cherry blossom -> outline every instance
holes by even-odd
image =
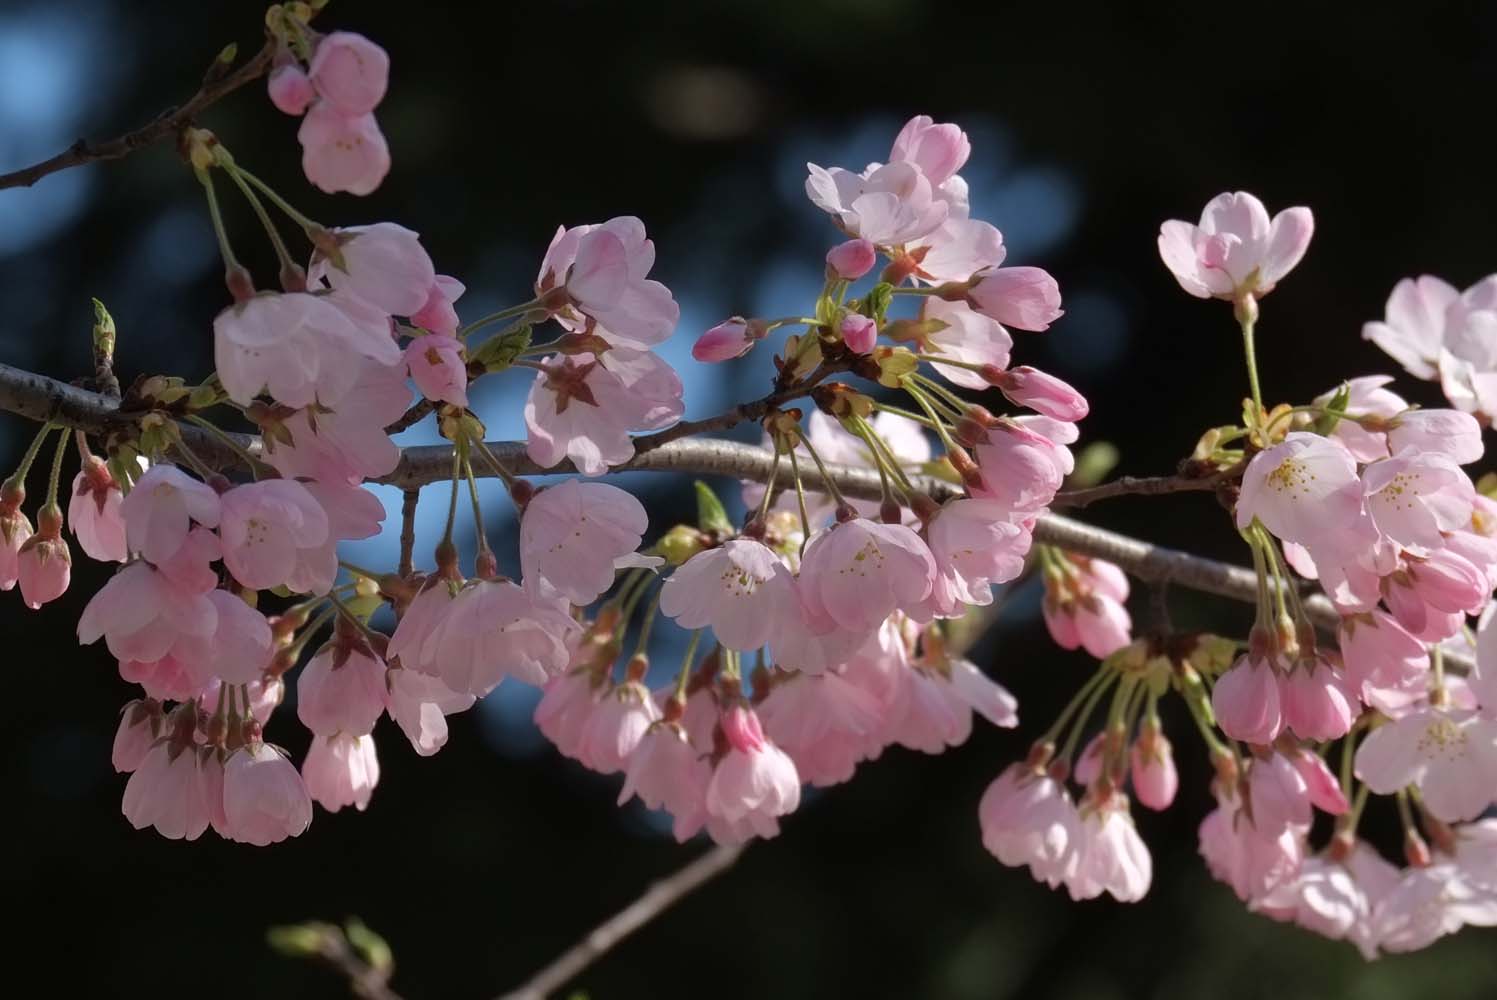
[[[350,805],[363,812],[367,807],[380,775],[374,740],[368,734],[358,735],[342,732],[335,735],[313,739],[300,771],[308,794],[312,800],[334,813]]]
[[[388,145],[373,113],[346,117],[328,102],[315,102],[303,118],[297,136],[303,150],[302,165],[304,174],[313,185],[327,193],[345,192],[356,195],[368,195],[377,189],[389,172],[391,161]]]
[[[520,525],[520,554],[523,578],[539,593],[556,592],[565,596],[574,604],[586,606],[612,585],[619,561],[635,554],[648,523],[645,509],[632,495],[614,486],[569,479],[540,491],[527,503]]]
[[[1298,264],[1308,247],[1315,226],[1309,208],[1297,207],[1281,211],[1270,220],[1267,210],[1256,197],[1246,192],[1218,194],[1204,209],[1198,226],[1175,219],[1162,224],[1158,244],[1160,255],[1183,289],[1195,297],[1232,299],[1250,296],[1261,298]]]
[[[753,710],[742,706],[733,706],[722,713],[721,726],[729,748],[714,770],[707,788],[705,804],[709,817],[730,826],[742,824],[761,837],[772,837],[778,834],[777,818],[795,810],[799,806],[801,781],[794,764],[785,753],[765,738],[760,722]]]
[[[937,567],[928,547],[908,526],[883,524],[862,518],[854,518],[817,533],[808,544],[803,556],[799,580],[801,597],[813,615],[824,616],[848,631],[872,632],[893,610],[915,607],[931,593]]]
[[[262,742],[252,742],[229,755],[223,767],[223,807],[226,824],[224,834],[228,839],[263,847],[302,834],[310,824],[312,812],[311,798],[301,775],[280,750]]]
[[[1073,877],[1079,863],[1078,849],[1083,836],[1081,818],[1068,793],[1062,785],[1047,775],[1017,762],[1008,768],[988,786],[978,807],[984,847],[1004,864],[1012,866],[1027,865],[1034,877],[1054,888]]]
[[[1356,753],[1356,775],[1378,794],[1392,794],[1410,785],[1417,785],[1431,814],[1446,822],[1475,819],[1497,798],[1497,721],[1478,718],[1471,712],[1428,707],[1412,711],[1375,729],[1362,743]]]
[[[308,75],[320,98],[345,115],[360,115],[373,111],[382,100],[387,89],[390,59],[383,48],[362,35],[346,31],[335,31],[323,37],[318,43],[309,65]]]
[[[89,557],[102,562],[124,562],[128,557],[125,524],[121,508],[123,495],[104,462],[90,455],[73,481],[67,519],[80,546]]]
[[[405,359],[413,380],[424,397],[435,402],[446,402],[459,407],[468,407],[467,391],[468,377],[462,342],[449,335],[430,334],[412,339],[405,349]]]
[[[760,542],[737,538],[717,547],[702,551],[682,565],[662,584],[660,610],[686,629],[711,627],[720,642],[731,650],[750,651],[765,645],[779,631],[793,626],[794,595],[789,570],[777,554]]]
[[[613,346],[643,351],[666,340],[674,330],[681,310],[664,284],[646,278],[655,261],[654,243],[646,237],[644,224],[636,217],[618,217],[601,224],[558,229],[542,263],[536,283],[536,294],[549,303],[548,293],[564,293],[564,301],[551,309],[555,319],[571,331],[595,333]]]

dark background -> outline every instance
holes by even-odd
[[[1306,260],[1264,303],[1259,346],[1266,395],[1300,402],[1348,376],[1393,369],[1359,334],[1401,276],[1434,272],[1463,287],[1494,269],[1496,198],[1486,149],[1497,65],[1497,7],[1482,5],[945,4],[914,0],[423,5],[333,2],[323,23],[368,33],[392,53],[392,91],[379,112],[396,166],[373,198],[324,198],[300,181],[294,121],[275,113],[255,84],[205,116],[239,158],[327,224],[396,219],[420,231],[440,268],[470,283],[464,316],[521,300],[554,227],[637,213],[658,243],[657,273],[683,301],[683,325],[666,355],[681,363],[696,333],[730,312],[779,316],[805,308],[835,231],[800,192],[804,160],[855,167],[882,157],[902,120],[922,111],[969,129],[974,213],[1005,231],[1012,263],[1041,263],[1059,278],[1070,314],[1043,336],[1020,335],[1017,357],[1073,380],[1094,405],[1083,432],[1118,444],[1124,473],[1168,472],[1206,426],[1233,421],[1245,382],[1228,307],[1189,299],[1160,265],[1153,243],[1162,219],[1191,218],[1219,190],[1251,189],[1273,209],[1312,206],[1318,229]],[[4,595],[6,795],[0,892],[12,916],[3,946],[10,978],[50,984],[55,993],[311,997],[341,992],[331,973],[274,956],[263,943],[267,925],[358,914],[390,940],[400,965],[394,985],[411,997],[481,997],[507,989],[700,848],[662,840],[641,812],[613,808],[618,779],[597,779],[537,743],[518,695],[454,719],[449,747],[422,761],[387,722],[379,732],[384,777],[367,814],[321,812],[301,839],[264,851],[207,838],[188,846],[129,829],[108,757],[119,705],[131,695],[102,647],[78,650],[69,638],[80,607],[105,574],[80,560],[70,594],[36,614]],[[1028,591],[1017,595],[976,657],[1021,698],[1021,733],[979,728],[969,744],[935,759],[893,749],[848,785],[809,799],[775,840],[589,970],[577,984],[595,998],[740,997],[1492,997],[1497,981],[1492,933],[1475,929],[1417,955],[1364,964],[1351,948],[1252,916],[1206,874],[1195,853],[1195,826],[1210,804],[1203,755],[1180,715],[1166,716],[1185,777],[1175,810],[1138,816],[1155,856],[1154,889],[1143,904],[1071,903],[983,852],[974,813],[984,785],[1043,728],[1089,665],[1049,644]],[[166,371],[200,379],[211,367],[210,319],[226,300],[198,187],[166,146],[0,194],[0,360],[69,379],[85,373],[91,294],[103,298],[119,320],[121,374]],[[186,96],[220,45],[254,52],[263,4],[4,2],[0,2],[0,171],[26,164],[85,136],[110,136]],[[1087,514],[1099,524],[1238,560],[1226,518],[1207,497],[1118,501]],[[690,416],[762,391],[767,350],[744,363],[688,376]],[[477,398],[493,434],[514,434],[524,379],[510,378]],[[1242,627],[1246,610],[1176,593],[1177,622]],[[662,526],[685,511],[683,481],[635,476]],[[241,252],[265,263],[249,214],[224,191]],[[13,418],[0,424],[0,451],[9,469],[32,431]],[[285,711],[270,733],[300,754],[306,739]],[[1402,382],[1401,392],[1431,403],[1429,387]]]

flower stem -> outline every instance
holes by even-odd
[[[259,470],[267,468],[266,464],[254,456],[230,435],[215,424],[197,414],[186,414],[184,419],[206,430],[212,434],[239,457],[240,457],[251,472],[252,478],[258,479]]]
[[[280,266],[284,272],[298,270],[299,266],[292,258],[281,235],[262,202],[249,185],[236,166],[230,165],[226,169],[232,181],[236,184],[258,218],[275,251]]]
[[[500,320],[518,316],[540,307],[540,302],[537,298],[527,302],[500,310],[482,317],[466,325],[459,330],[457,335],[458,339],[464,339],[470,334],[484,327]]]
[[[59,434],[51,468],[47,498],[47,506],[56,506],[60,487],[60,481],[63,463],[69,443],[69,435],[64,431]]]
[[[204,189],[213,228],[226,269],[231,270],[239,270],[241,266],[231,246],[217,196],[212,175],[208,170],[201,170],[196,173]]]
[[[261,192],[284,213],[308,233],[315,230],[323,230],[322,226],[298,211],[268,185],[251,172],[236,165],[235,172],[246,180]]]
[[[1251,395],[1255,406],[1254,421],[1255,425],[1261,418],[1264,408],[1257,367],[1255,347],[1255,318],[1243,317],[1241,323],[1243,345]]]
[[[5,482],[4,487],[5,491],[9,492],[24,486],[24,482],[35,459],[47,435],[58,427],[49,423],[43,425],[33,438],[16,470]]]
[[[686,690],[697,648],[704,630],[699,628],[691,633],[683,659],[682,665],[678,674],[675,691],[675,697],[684,703],[686,696]]]
[[[804,488],[796,452],[793,448],[788,451],[790,459],[794,481],[802,530],[802,539],[799,553],[803,556],[805,548],[811,534]]]

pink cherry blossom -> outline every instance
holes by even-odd
[[[894,610],[918,606],[931,592],[936,572],[935,562],[926,543],[907,526],[884,524],[859,517],[827,528],[813,536],[803,554],[799,579],[801,597],[813,615],[824,616],[850,632],[871,632]]]
[[[1041,332],[1063,315],[1060,292],[1055,279],[1046,271],[1032,266],[983,269],[975,275],[965,294],[967,303],[974,309],[1006,326],[1022,330]]]
[[[973,496],[999,501],[1017,518],[1039,513],[1050,503],[1069,471],[1073,461],[1068,450],[1062,445],[1016,421],[1000,420],[986,429],[982,438],[974,443],[973,452],[980,475],[980,484],[968,488]]]
[[[560,601],[534,598],[523,588],[511,582],[479,580],[462,589],[442,613],[414,656],[400,653],[403,666],[440,677],[451,690],[482,696],[509,676],[538,687],[566,667],[570,655],[566,641],[579,628]]]
[[[390,59],[383,48],[360,34],[344,31],[335,31],[323,37],[318,43],[309,65],[308,74],[320,97],[345,115],[358,115],[373,111],[383,98],[387,89]]]
[[[542,697],[535,710],[534,721],[545,737],[566,757],[579,758],[582,739],[587,723],[597,706],[601,689],[591,672],[586,670],[572,670],[560,676],[552,677],[545,683]]]
[[[857,354],[866,354],[872,351],[877,341],[878,331],[875,321],[868,317],[855,313],[848,313],[839,324],[839,332],[847,349]]]
[[[913,274],[917,279],[935,284],[946,282],[967,282],[980,272],[996,268],[1007,258],[1002,235],[992,224],[965,217],[965,208],[957,204],[952,189],[961,178],[953,178],[943,185],[950,213],[945,222],[932,232],[906,245],[906,254],[901,258],[896,258],[895,268],[914,267]]]
[[[302,121],[297,137],[303,149],[302,164],[304,174],[312,184],[325,193],[345,192],[362,196],[375,191],[389,172],[391,161],[388,145],[373,113],[346,117],[328,102],[319,101],[311,106]]]
[[[121,569],[96,593],[82,612],[77,628],[80,643],[87,645],[105,637],[111,653],[122,661],[153,662],[168,654],[183,636],[211,637],[217,625],[217,610],[207,596],[178,586],[148,563],[135,561]]]
[[[295,571],[300,551],[321,548],[328,536],[327,515],[304,485],[293,480],[274,479],[235,486],[222,496],[222,513],[220,527],[225,565],[241,584],[252,589],[267,589],[285,584]]]
[[[161,564],[176,554],[187,537],[193,522],[209,528],[217,527],[220,515],[220,501],[218,493],[206,484],[189,476],[176,466],[158,463],[139,478],[129,494],[121,500],[120,512],[125,524],[128,547],[153,563]]]
[[[262,742],[254,741],[232,753],[224,764],[223,785],[223,805],[226,823],[225,836],[234,841],[264,846],[301,834],[310,825],[313,805],[303,778],[280,750]]]
[[[344,636],[328,643],[302,668],[297,680],[297,716],[314,735],[328,737],[341,733],[356,737],[370,733],[385,708],[387,697],[385,664],[365,645],[352,637]]]
[[[264,616],[236,595],[217,588],[204,595],[214,612],[214,626],[210,635],[188,633],[172,646],[172,654],[183,662],[188,672],[202,688],[217,679],[230,684],[250,684],[261,679],[272,658],[272,631]]]
[[[1216,681],[1212,694],[1212,706],[1219,725],[1230,738],[1261,745],[1269,745],[1282,729],[1283,723],[1280,695],[1280,684],[1275,668],[1268,659],[1244,655]]]
[[[326,515],[328,526],[327,537],[321,546],[298,549],[295,569],[285,583],[287,588],[297,593],[324,594],[333,586],[338,570],[337,546],[340,541],[367,539],[379,534],[385,514],[384,504],[370,490],[334,481],[329,482],[307,481],[303,485]]]
[[[1157,724],[1145,720],[1139,739],[1133,745],[1130,755],[1130,774],[1135,794],[1141,805],[1156,811],[1166,810],[1173,802],[1178,789],[1179,780],[1170,742],[1159,729]]]
[[[780,556],[761,542],[748,539],[732,539],[722,545],[697,553],[674,571],[661,587],[660,610],[686,629],[711,627],[724,647],[748,652],[764,645],[781,629],[792,627],[795,597],[792,591],[791,575]]]
[[[1315,807],[1330,815],[1339,816],[1347,812],[1350,806],[1337,777],[1330,769],[1322,757],[1305,749],[1286,753],[1288,761],[1295,769],[1304,783],[1309,800]]]
[[[425,304],[409,317],[412,324],[434,334],[445,336],[453,336],[459,331],[460,321],[453,304],[466,292],[465,286],[458,280],[449,276],[438,274],[430,287]]]
[[[1089,411],[1089,405],[1084,397],[1068,384],[1053,376],[1027,366],[1020,366],[995,374],[994,383],[1014,405],[1027,407],[1039,413],[1057,420],[1072,422],[1084,418]]]
[[[632,494],[611,485],[568,479],[538,492],[528,503],[521,519],[519,545],[523,579],[540,593],[558,592],[580,607],[589,604],[612,585],[618,561],[634,554],[649,523],[645,509]]]
[[[330,235],[336,243],[339,258],[330,258],[321,250],[314,254],[308,277],[325,279],[334,290],[347,293],[389,315],[409,316],[423,309],[430,296],[436,277],[434,266],[417,233],[390,221],[371,225],[332,229]]]
[[[1257,198],[1246,192],[1222,193],[1207,204],[1197,225],[1175,219],[1162,224],[1158,244],[1161,258],[1184,290],[1195,297],[1232,299],[1250,295],[1261,299],[1301,261],[1313,234],[1313,216],[1308,208],[1296,207],[1281,211],[1270,220],[1267,210]]]
[[[876,247],[869,240],[859,238],[847,241],[832,248],[826,255],[827,272],[842,280],[851,282],[856,281],[871,271],[877,261]]]
[[[865,239],[880,247],[904,244],[928,235],[945,223],[950,210],[947,200],[937,194],[936,187],[917,165],[907,162],[896,162],[884,165],[876,165],[861,174],[835,167],[828,170],[808,162],[807,195],[816,206],[831,215],[840,229],[850,237]]]
[[[464,408],[468,406],[467,386],[468,374],[462,342],[451,336],[434,334],[414,338],[405,348],[405,359],[413,380],[424,397],[434,402],[445,402]]]
[[[661,718],[661,713],[648,689],[639,681],[629,681],[614,686],[599,697],[582,728],[577,758],[586,767],[604,775],[624,771],[631,755],[650,726]]]
[[[19,501],[0,500],[0,590],[9,591],[15,586],[18,576],[18,554],[21,547],[32,535],[34,529],[29,519],[19,508]]]
[[[273,69],[269,75],[267,83],[268,94],[273,105],[283,113],[294,116],[302,115],[318,94],[309,78],[300,65],[293,63],[287,63]]]
[[[1401,561],[1397,569],[1382,579],[1383,597],[1389,609],[1400,624],[1421,639],[1435,641],[1449,637],[1457,632],[1464,623],[1464,613],[1479,613],[1491,595],[1485,572],[1466,559],[1447,548],[1429,552],[1423,559],[1410,555]]]
[[[1343,618],[1337,634],[1349,685],[1364,701],[1386,713],[1423,695],[1430,666],[1429,655],[1425,645],[1403,628],[1395,618],[1380,608],[1367,613]]]
[[[887,708],[885,737],[900,745],[927,753],[941,753],[946,747],[961,745],[971,735],[973,711],[979,713],[994,725],[1010,729],[1018,724],[1017,700],[1005,689],[988,678],[974,665],[963,659],[951,659],[938,665],[919,665],[905,673],[904,681],[895,688],[894,696]]]
[[[1019,762],[1009,766],[985,791],[978,809],[984,847],[1004,864],[1011,866],[1027,865],[1033,876],[1053,888],[1072,877],[1078,865],[1077,847],[1082,838],[1081,818],[1064,786],[1039,770]]]
[[[603,475],[609,466],[626,462],[635,452],[628,430],[648,428],[654,423],[654,401],[642,392],[633,391],[625,380],[590,354],[568,357],[554,357],[545,362],[546,370],[538,373],[524,408],[529,456],[543,467],[550,468],[569,457],[585,476]]]
[[[1357,476],[1356,462],[1341,443],[1307,432],[1290,432],[1283,442],[1254,455],[1243,475],[1236,517],[1238,528],[1247,528],[1255,517],[1279,539],[1334,553],[1350,552],[1366,546],[1376,534],[1363,508],[1363,487]]]
[[[1250,901],[1261,898],[1298,875],[1304,859],[1304,832],[1298,827],[1285,825],[1276,830],[1264,830],[1245,814],[1236,798],[1218,798],[1218,806],[1201,823],[1199,829],[1199,850],[1213,876],[1231,887],[1241,900]]]
[[[208,828],[210,821],[210,804],[205,800],[200,772],[200,753],[198,748],[172,740],[163,740],[152,747],[131,775],[124,792],[121,812],[136,830],[152,827],[162,836],[174,840],[196,840]]]
[[[1497,798],[1497,721],[1478,718],[1473,712],[1424,707],[1374,729],[1356,750],[1356,774],[1375,794],[1392,794],[1412,784],[1419,786],[1425,806],[1437,818],[1447,822],[1475,819]]]
[[[652,725],[640,739],[627,764],[625,780],[618,801],[620,805],[637,795],[647,808],[665,810],[673,816],[676,839],[684,841],[705,821],[705,794],[713,769],[691,744],[683,728],[676,722],[662,721]]]
[[[1306,859],[1297,877],[1287,881],[1253,904],[1253,908],[1277,918],[1291,920],[1300,926],[1333,940],[1350,940],[1369,961],[1377,955],[1377,942],[1372,917],[1375,904],[1399,881],[1399,872],[1360,841],[1345,862],[1321,855]]]
[[[139,768],[152,748],[161,731],[163,719],[160,704],[153,700],[136,699],[126,704],[122,710],[119,725],[112,747],[111,762],[117,772],[122,773],[132,772]]]
[[[1152,859],[1132,820],[1127,797],[1119,792],[1100,802],[1089,797],[1081,804],[1079,832],[1075,845],[1075,866],[1065,881],[1072,900],[1092,899],[1106,892],[1120,902],[1136,902],[1146,894],[1152,879]]]
[[[1463,528],[1470,523],[1476,491],[1469,478],[1453,460],[1441,454],[1421,453],[1406,449],[1392,457],[1374,462],[1363,471],[1366,508],[1382,535],[1417,554],[1444,546],[1443,533]]]
[[[1084,648],[1099,660],[1105,658],[1131,642],[1131,618],[1124,605],[1130,591],[1126,575],[1112,563],[1068,553],[1058,553],[1056,558],[1044,571],[1045,596],[1041,609],[1048,630],[1057,644],[1066,649]]]
[[[683,384],[678,373],[656,353],[645,351],[635,351],[624,348],[611,348],[599,357],[602,367],[619,378],[628,392],[643,408],[643,415],[635,430],[652,431],[663,429],[677,423],[684,413]]]
[[[955,124],[937,123],[929,116],[919,115],[907,122],[895,139],[889,157],[891,162],[908,161],[919,167],[932,185],[940,185],[962,168],[970,154],[971,148],[967,135]]]
[[[28,608],[35,610],[59,597],[67,590],[71,577],[71,550],[62,535],[62,517],[60,509],[53,505],[43,508],[38,517],[38,530],[20,546],[17,556],[17,579],[24,602]]]
[[[778,833],[777,818],[794,811],[799,805],[801,780],[791,759],[764,736],[761,725],[753,710],[742,706],[733,706],[722,713],[721,724],[729,749],[717,764],[707,789],[705,805],[709,816],[728,824],[745,824],[761,837],[772,837]]]
[[[122,494],[104,462],[96,457],[89,456],[73,482],[67,518],[73,532],[83,550],[89,557],[102,562],[124,562],[128,557],[125,524],[121,510]]]
[[[992,602],[992,586],[1013,580],[1022,573],[1031,541],[1029,533],[1009,520],[1003,505],[991,500],[961,498],[947,503],[926,526],[925,536],[937,569],[930,594],[922,607],[908,609],[914,617],[954,617],[963,614],[967,606],[986,606]]]
[[[1414,409],[1405,411],[1391,420],[1387,434],[1390,450],[1395,453],[1407,448],[1419,452],[1444,454],[1463,466],[1480,460],[1484,452],[1480,424],[1469,414],[1447,409]]]
[[[735,316],[709,329],[701,335],[692,347],[692,358],[703,363],[720,363],[745,356],[758,340],[754,335],[754,329],[744,318]]]
[[[383,429],[404,414],[412,398],[403,364],[385,365],[359,358],[352,365],[353,384],[349,392],[334,405],[332,412],[315,413],[302,409],[278,424],[277,430],[290,440],[268,436],[266,460],[286,477],[355,484],[390,473],[399,462],[400,450]]]
[[[373,738],[369,734],[358,735],[342,732],[331,736],[319,736],[313,740],[302,766],[301,773],[309,797],[332,813],[350,804],[362,813],[367,807],[381,774]]]
[[[1384,322],[1372,321],[1363,325],[1362,338],[1374,342],[1416,378],[1433,379],[1438,375],[1437,367],[1445,336],[1447,311],[1460,297],[1460,293],[1440,278],[1426,275],[1416,278],[1404,278],[1396,284],[1387,302]]]
[[[430,756],[442,748],[449,737],[446,716],[464,711],[473,705],[475,698],[470,694],[453,692],[437,678],[413,670],[393,669],[387,673],[387,709],[390,716],[399,726],[417,753],[422,756]]]
[[[941,325],[940,329],[921,334],[919,344],[925,353],[949,357],[953,360],[1004,369],[1009,363],[1013,340],[999,322],[972,309],[963,302],[948,302],[934,296],[924,299],[920,320],[927,326]],[[943,377],[957,385],[979,391],[987,388],[988,382],[980,373],[967,368],[933,361],[933,366]]]
[[[234,401],[247,406],[262,390],[286,406],[301,407],[319,403],[334,407],[353,389],[359,373],[356,358],[363,357],[388,365],[400,360],[399,348],[391,336],[374,333],[354,321],[328,297],[304,293],[262,293],[222,310],[214,322],[216,365],[224,390]]]
[[[1280,703],[1284,727],[1302,739],[1318,742],[1340,738],[1346,734],[1360,707],[1358,695],[1348,690],[1347,681],[1338,670],[1325,659],[1300,660],[1288,674],[1280,678]]]
[[[1397,884],[1387,891],[1375,907],[1372,919],[1373,933],[1378,946],[1393,953],[1419,950],[1466,925],[1489,927],[1497,926],[1497,892],[1476,883],[1460,865],[1452,862],[1440,862],[1429,866],[1406,869]]]
[[[857,763],[863,759],[870,739],[882,724],[882,709],[877,699],[836,672],[829,671],[818,675],[791,675],[777,679],[758,711],[766,735],[792,759],[802,780],[818,787],[829,786],[850,780]]]
[[[553,316],[570,331],[595,333],[611,345],[643,351],[666,340],[674,330],[681,310],[664,284],[646,278],[655,261],[655,250],[640,219],[633,217],[618,217],[601,224],[558,229],[542,263],[536,286],[537,295],[550,304],[547,293],[565,291],[565,301],[560,308],[552,307]]]
[[[1248,770],[1249,799],[1254,825],[1260,833],[1271,836],[1288,827],[1307,831],[1312,819],[1312,806],[1307,783],[1299,768],[1284,754],[1272,752],[1264,756],[1253,759]]]

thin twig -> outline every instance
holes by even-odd
[[[1149,496],[1192,491],[1213,491],[1224,482],[1230,481],[1242,475],[1243,466],[1239,464],[1203,477],[1171,476],[1145,477],[1124,476],[1090,488],[1060,491],[1050,505],[1055,508],[1082,508],[1096,501],[1127,495]]]
[[[403,493],[402,508],[401,515],[402,519],[398,573],[403,578],[408,577],[414,570],[415,521],[419,500],[419,488],[408,488]]]
[[[230,93],[262,76],[270,67],[275,50],[274,41],[268,41],[257,54],[234,71],[205,81],[197,92],[182,106],[165,110],[144,126],[101,143],[91,143],[81,137],[64,151],[46,160],[0,176],[0,190],[13,187],[28,186],[53,173],[94,162],[118,159],[163,140],[173,138],[207,108]]]
[[[706,852],[672,874],[652,884],[638,899],[598,926],[519,987],[502,995],[498,1000],[542,1000],[568,982],[629,935],[655,918],[682,898],[731,866],[743,852],[743,846],[718,845]]]

